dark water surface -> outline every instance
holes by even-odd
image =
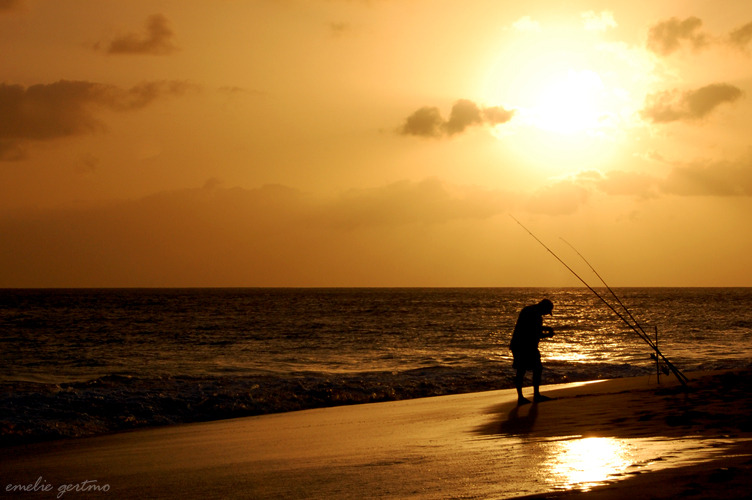
[[[558,334],[541,346],[545,364],[544,383],[623,377],[655,373],[650,348],[587,289],[488,288],[484,289],[109,289],[87,290],[0,290],[0,442],[7,444],[31,440],[91,434],[126,428],[286,411],[313,407],[399,399],[512,387],[509,339],[519,308],[547,296],[555,303],[554,318],[546,320]],[[657,327],[659,348],[683,371],[748,367],[752,358],[752,288],[628,288],[615,291],[651,336]]]

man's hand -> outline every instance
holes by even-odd
[[[550,327],[543,327],[542,330],[543,334],[542,334],[541,338],[549,338],[554,336],[554,332],[552,328]]]

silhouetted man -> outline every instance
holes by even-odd
[[[530,369],[533,373],[534,402],[542,402],[551,399],[540,394],[539,387],[541,381],[542,369],[541,357],[538,347],[539,339],[552,337],[554,333],[552,328],[543,326],[543,315],[552,314],[553,304],[549,299],[543,299],[538,304],[525,306],[521,311],[517,320],[510,345],[513,356],[513,366],[517,371],[515,379],[515,384],[518,396],[518,406],[531,402],[522,396],[522,388],[525,372]]]

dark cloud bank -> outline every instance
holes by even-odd
[[[160,193],[142,199],[89,209],[36,211],[0,217],[0,258],[9,265],[0,267],[0,286],[228,286],[324,284],[376,282],[392,271],[391,266],[404,266],[405,271],[426,260],[426,250],[434,257],[443,254],[452,244],[433,230],[458,221],[478,221],[506,211],[510,205],[503,193],[475,188],[456,188],[431,179],[420,182],[400,182],[380,188],[352,191],[330,199],[319,199],[277,184],[253,190],[222,188],[211,182],[202,188]],[[428,249],[430,238],[440,238]]]
[[[493,217],[521,211],[555,216],[574,213],[596,193],[647,199],[663,196],[752,196],[752,157],[733,162],[711,162],[673,163],[670,174],[662,178],[643,173],[586,171],[526,195],[474,187],[448,185],[434,178],[419,182],[403,181],[377,188],[352,190],[331,198],[318,198],[285,186],[271,185],[257,189],[223,188],[214,180],[202,188],[159,193],[142,199],[85,209],[25,211],[0,215],[0,260],[0,287],[131,286],[345,286],[368,283],[378,286],[395,285],[394,276],[409,276],[418,268],[425,269],[421,279],[434,274],[487,240],[488,226],[482,223]]]
[[[97,116],[98,112],[105,110],[120,112],[138,110],[165,96],[180,95],[193,86],[184,82],[172,81],[145,82],[130,89],[122,89],[116,86],[84,81],[72,81],[62,80],[51,84],[38,84],[27,87],[4,83],[0,84],[0,161],[20,160],[26,157],[28,144],[33,141],[47,141],[105,130],[105,125]]]

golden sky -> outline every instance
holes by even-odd
[[[572,286],[580,283],[508,216],[513,215],[594,285],[598,281],[561,237],[577,248],[612,286],[752,286],[752,4],[748,1],[483,0],[0,0],[0,287],[241,286]]]

